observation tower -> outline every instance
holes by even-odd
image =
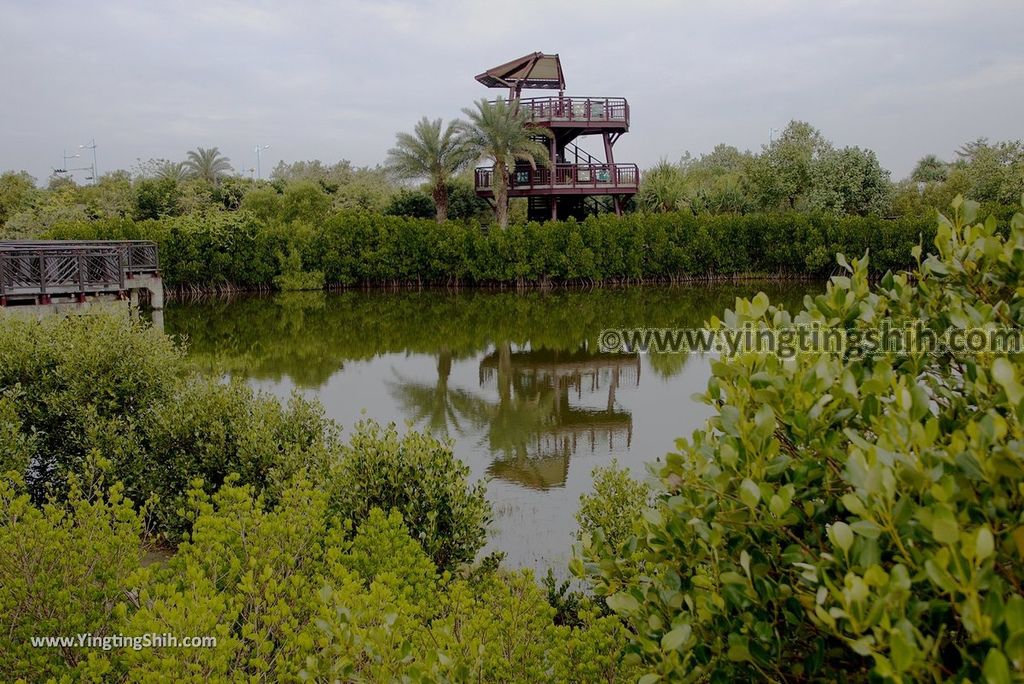
[[[636,164],[615,163],[613,151],[614,143],[629,130],[630,109],[626,98],[566,96],[564,75],[558,54],[535,52],[483,72],[475,78],[486,87],[508,89],[508,100],[529,113],[533,125],[550,131],[551,137],[538,135],[537,140],[550,148],[549,164],[533,169],[527,163],[518,163],[510,175],[509,197],[528,197],[528,218],[532,220],[563,219],[572,216],[582,218],[598,197],[611,197],[616,214],[621,215],[624,203],[638,191],[639,171]],[[478,196],[489,199],[493,197],[493,167],[478,167],[475,171],[475,189]],[[583,149],[581,143],[598,138],[603,148],[603,160]],[[522,90],[558,90],[557,95],[522,98]]]

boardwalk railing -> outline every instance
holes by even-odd
[[[158,251],[155,243],[143,241],[11,241],[0,243],[0,306],[6,305],[12,299],[32,299],[43,303],[48,302],[53,295],[76,295],[81,299],[90,294],[122,293],[131,288],[130,279],[137,277],[159,277]]]

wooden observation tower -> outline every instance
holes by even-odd
[[[530,113],[533,125],[548,129],[553,137],[538,136],[538,140],[551,148],[549,163],[534,170],[527,164],[519,164],[510,175],[509,197],[528,197],[530,221],[584,216],[595,197],[611,196],[616,214],[621,214],[623,204],[638,191],[639,173],[637,165],[615,163],[613,145],[629,129],[630,107],[624,98],[564,96],[565,82],[559,55],[536,52],[485,71],[475,78],[489,88],[507,88],[509,100]],[[493,195],[493,167],[480,167],[475,170],[475,188],[478,196],[490,199]],[[580,137],[598,136],[603,146],[604,160],[592,155],[580,147]],[[558,95],[524,98],[520,95],[524,89],[558,90]]]

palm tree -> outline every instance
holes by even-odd
[[[429,180],[436,210],[436,219],[440,223],[447,219],[448,207],[448,183],[451,177],[460,171],[470,160],[458,136],[459,125],[452,121],[442,130],[441,118],[431,121],[424,116],[416,125],[412,134],[402,132],[396,135],[396,146],[388,151],[387,167],[394,175],[404,179],[424,178]]]
[[[547,129],[532,126],[530,114],[524,110],[520,110],[515,102],[510,103],[499,97],[494,103],[483,100],[476,103],[476,109],[463,109],[469,121],[460,124],[462,142],[471,157],[492,159],[493,163],[492,185],[494,190],[496,219],[499,227],[504,228],[508,226],[508,196],[510,171],[517,162],[527,162],[534,171],[538,164],[547,164],[549,152],[548,148],[534,139],[538,136],[552,137]]]
[[[188,176],[189,170],[184,162],[173,162],[164,160],[157,167],[155,174],[156,178],[162,180],[171,180],[178,182],[185,180]]]
[[[212,184],[216,185],[220,177],[224,176],[233,169],[230,163],[230,159],[221,155],[217,147],[207,148],[200,147],[187,153],[187,158],[184,164],[192,176],[206,180]]]

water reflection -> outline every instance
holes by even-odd
[[[489,447],[496,460],[487,468],[490,475],[532,488],[544,490],[564,485],[570,458],[583,442],[593,454],[599,441],[614,452],[618,436],[620,447],[628,450],[632,440],[632,413],[618,406],[615,397],[618,386],[624,380],[639,386],[640,358],[638,354],[602,354],[590,351],[585,345],[573,351],[545,349],[513,351],[510,344],[505,343],[479,361],[481,388],[495,387],[499,401],[489,412]],[[604,408],[593,408],[578,405],[585,395],[606,395]]]
[[[761,289],[793,309],[816,285],[741,284],[724,286],[515,293],[375,292],[320,293],[185,304],[176,302],[167,308],[166,331],[187,339],[191,361],[209,372],[243,377],[259,387],[284,397],[296,389],[321,400],[328,414],[346,426],[365,416],[384,422],[408,423],[454,439],[456,454],[470,465],[475,477],[492,477],[489,493],[497,513],[491,547],[505,551],[513,565],[559,566],[565,558],[579,494],[589,489],[591,468],[617,458],[642,476],[644,462],[654,460],[673,447],[674,440],[701,425],[707,408],[688,399],[707,385],[708,363],[699,357],[675,355],[598,354],[598,333],[608,327],[695,327],[734,304],[736,296],[751,296]]]

